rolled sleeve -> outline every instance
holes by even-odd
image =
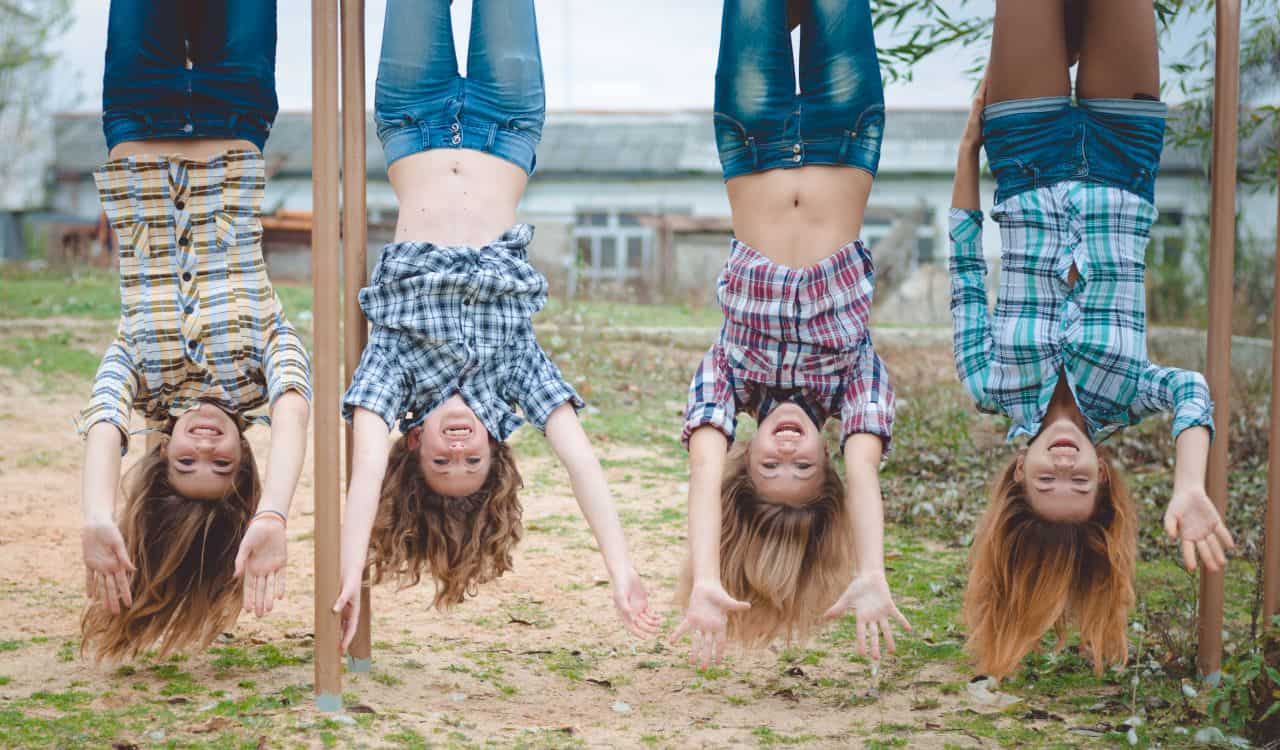
[[[405,373],[393,364],[395,360],[394,353],[372,344],[365,348],[351,384],[344,395],[342,406],[342,416],[345,421],[351,422],[356,407],[363,408],[380,416],[390,429],[394,429],[398,421],[406,411],[405,404],[409,390],[405,381]]]
[[[122,454],[128,450],[130,416],[139,386],[139,376],[134,357],[122,340],[116,340],[107,349],[96,373],[89,403],[81,412],[76,422],[78,434],[83,438],[94,425],[100,422],[110,422],[120,430],[122,442]]]
[[[982,229],[983,215],[981,211],[952,208],[950,216],[950,237],[952,252],[949,260],[954,357],[958,376],[980,411],[997,413],[998,407],[987,391],[993,345],[992,326],[987,300],[986,281],[987,267],[982,252]]]
[[[841,407],[842,433],[841,450],[850,435],[862,433],[878,435],[883,440],[883,455],[888,456],[891,446],[892,428],[896,412],[895,397],[886,367],[874,349],[869,334],[859,348],[856,362],[850,372]]]
[[[1214,426],[1212,417],[1213,405],[1205,378],[1197,372],[1168,367],[1163,367],[1149,363],[1143,370],[1139,378],[1138,391],[1133,407],[1135,420],[1157,412],[1169,412],[1173,415],[1172,434],[1175,439],[1183,431],[1191,427],[1205,426],[1213,436]]]
[[[312,401],[311,378],[311,370],[309,356],[295,328],[289,322],[285,321],[275,327],[268,342],[264,358],[264,367],[268,390],[269,403],[273,405],[282,394],[290,390],[295,390],[305,397],[308,402]]]
[[[692,432],[704,425],[711,425],[723,433],[732,445],[736,430],[736,406],[734,394],[734,383],[723,348],[717,343],[707,351],[690,384],[681,439],[681,443],[687,450]]]
[[[552,412],[562,404],[568,402],[578,411],[586,404],[573,387],[567,383],[559,369],[537,343],[533,342],[519,383],[517,400],[528,422],[545,433],[547,420]]]

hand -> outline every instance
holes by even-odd
[[[857,631],[857,654],[867,656],[866,642],[869,630],[871,641],[870,657],[877,661],[881,658],[880,643],[880,632],[884,633],[888,654],[895,653],[896,646],[889,621],[892,616],[907,632],[912,629],[910,624],[894,604],[885,575],[881,570],[857,576],[838,600],[823,616],[828,619],[838,618],[852,610],[856,613]]]
[[[659,628],[660,618],[649,609],[648,596],[640,577],[634,569],[629,570],[613,584],[613,601],[618,614],[630,632],[639,637],[646,638],[653,636]]]
[[[1234,549],[1234,542],[1221,517],[1202,486],[1197,486],[1189,489],[1180,489],[1176,487],[1164,517],[1165,530],[1171,539],[1181,539],[1181,550],[1185,566],[1191,572],[1197,568],[1197,554],[1207,570],[1215,573],[1226,565],[1225,549]]]
[[[260,617],[272,611],[275,600],[282,599],[285,595],[287,574],[285,568],[287,557],[287,546],[284,526],[270,518],[263,517],[251,522],[240,545],[235,561],[235,578],[243,578],[243,609]]]
[[[340,615],[340,628],[341,632],[340,651],[346,653],[350,644],[354,637],[360,617],[362,580],[360,574],[343,576],[341,591],[332,609],[333,613]]]
[[[974,96],[961,140],[961,151],[971,151],[975,153],[983,144],[982,121],[982,115],[986,102],[986,90],[987,82],[985,75]]]
[[[687,632],[692,631],[692,645],[689,662],[703,669],[721,661],[726,643],[727,613],[747,611],[750,607],[749,603],[736,600],[728,595],[718,580],[708,584],[694,584],[684,618],[668,640],[673,644]]]
[[[135,566],[130,562],[122,535],[114,523],[108,522],[86,524],[82,530],[82,548],[86,574],[86,595],[89,599],[102,602],[114,614],[120,614],[122,607],[126,608],[132,605],[130,577],[136,570]]]

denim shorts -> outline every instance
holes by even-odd
[[[715,137],[725,179],[766,170],[817,164],[850,166],[875,174],[878,167],[885,115],[883,91],[868,0],[806,0],[802,5],[800,20],[799,93],[787,16],[787,0],[725,0],[715,90]]]
[[[248,140],[262,150],[279,107],[275,89],[276,0],[111,0],[103,88],[103,129],[109,150],[122,142],[160,138],[232,138]]]
[[[388,0],[375,95],[375,118],[387,165],[412,154],[439,148],[473,149],[508,160],[532,175],[545,116],[544,82],[533,0],[477,0],[473,3],[466,77],[460,76],[453,41],[449,0]]]
[[[983,115],[983,134],[989,163],[997,184],[995,200],[997,204],[1018,193],[1068,180],[1100,183],[1128,191],[1154,203],[1154,185],[1163,146],[1167,105],[1158,101],[1121,99],[1081,99],[1076,105],[1066,96],[1003,101],[985,107]]]

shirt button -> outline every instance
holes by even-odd
[[[184,272],[181,277],[183,281],[190,281],[193,275],[189,272]]]
[[[186,235],[178,239],[178,245],[182,247],[186,247],[190,244],[190,240]]]
[[[175,207],[179,210],[185,209],[185,201],[180,199],[175,202]]]
[[[194,307],[190,305],[187,305],[184,309],[185,314],[189,315],[193,314],[194,310]]]
[[[188,341],[187,346],[191,351],[195,351],[199,345],[196,341],[192,340],[193,341]]]

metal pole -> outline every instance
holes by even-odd
[[[1208,299],[1209,314],[1206,375],[1214,405],[1215,438],[1210,451],[1206,489],[1221,513],[1225,515],[1228,481],[1228,454],[1231,329],[1235,240],[1235,194],[1237,169],[1240,0],[1218,0],[1216,7],[1215,85],[1213,123],[1213,149],[1211,169],[1211,223]],[[1224,595],[1222,573],[1201,572],[1200,598],[1198,668],[1202,677],[1214,684],[1220,676]]]
[[[1272,381],[1268,465],[1268,503],[1265,520],[1265,539],[1263,581],[1264,588],[1263,603],[1263,617],[1264,627],[1269,627],[1272,617],[1280,612],[1280,376],[1280,317],[1280,295],[1273,290],[1280,290],[1280,201],[1278,199],[1275,282],[1273,286],[1272,343]],[[1280,190],[1280,178],[1276,183]],[[1280,127],[1276,133],[1280,137]]]
[[[367,340],[367,324],[358,303],[358,291],[365,285],[367,234],[364,48],[365,37],[364,0],[341,0],[342,98],[342,197],[342,238],[344,269],[343,345],[345,365],[344,383],[350,384]],[[354,672],[367,672],[371,668],[370,603],[367,575],[361,593],[361,605],[358,630],[348,649],[348,669]],[[346,478],[349,483],[352,474],[353,438],[351,426],[346,424]]]
[[[317,708],[322,711],[341,711],[340,619],[331,610],[339,592],[340,493],[338,408],[339,396],[339,318],[338,131],[338,17],[337,0],[312,0],[312,127],[313,201],[312,254],[314,344],[313,349],[315,558],[314,571],[315,687]]]

